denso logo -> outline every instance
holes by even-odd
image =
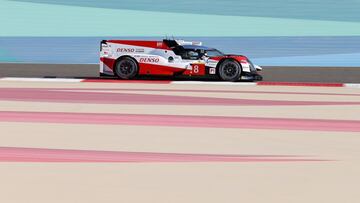
[[[140,58],[139,62],[140,60],[140,63],[158,63],[159,62],[159,58]]]
[[[135,49],[133,48],[119,48],[118,47],[117,52],[135,52]]]

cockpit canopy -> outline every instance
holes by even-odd
[[[191,45],[184,45],[182,46],[177,46],[173,48],[174,53],[182,57],[182,59],[194,60],[198,60],[203,58],[204,57],[208,57],[223,56],[224,54],[218,50],[213,48],[203,46]]]
[[[182,57],[182,59],[189,60],[197,60],[201,59],[205,56],[208,57],[223,56],[224,54],[220,51],[214,48],[204,46],[203,47],[201,42],[187,42],[183,40],[173,40],[165,39],[163,42],[174,51],[175,54],[178,55]]]

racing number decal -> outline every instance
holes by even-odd
[[[192,69],[190,74],[193,75],[200,75],[198,76],[202,75],[205,75],[205,64],[192,64]]]
[[[196,64],[193,68],[193,72],[194,74],[198,74],[199,72],[199,66],[197,65]]]

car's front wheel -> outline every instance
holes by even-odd
[[[139,68],[135,60],[129,57],[125,57],[121,59],[116,63],[114,71],[117,76],[121,79],[133,79],[138,73]]]
[[[236,61],[231,59],[227,59],[219,65],[218,73],[220,78],[225,81],[237,81],[240,79],[242,70],[241,67],[241,65]]]

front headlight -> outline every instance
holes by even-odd
[[[258,71],[262,71],[262,67],[258,66],[259,65],[254,65],[255,69]]]

